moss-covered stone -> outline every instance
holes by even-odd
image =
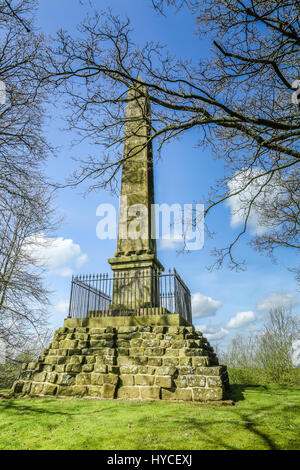
[[[88,396],[106,399],[120,398],[125,399],[158,400],[213,401],[222,400],[228,387],[228,378],[226,367],[217,365],[217,359],[211,347],[203,337],[191,327],[177,325],[165,326],[130,324],[123,324],[119,327],[106,326],[97,328],[88,326],[67,327],[56,332],[54,340],[35,363],[26,364],[23,368],[19,379],[14,385],[12,390],[15,395],[48,396]]]

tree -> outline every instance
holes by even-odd
[[[262,331],[254,335],[249,336],[237,335],[232,339],[223,355],[222,360],[230,368],[232,379],[238,382],[262,384],[266,382],[269,383],[292,383],[297,380],[297,376],[292,372],[295,367],[293,360],[294,346],[299,339],[300,331],[299,319],[293,313],[292,307],[287,307],[281,306],[272,308],[268,313],[267,319]]]
[[[33,337],[38,338],[43,336],[46,328],[48,315],[47,308],[49,304],[48,297],[49,292],[43,282],[43,267],[40,259],[35,259],[34,253],[38,242],[38,235],[55,227],[53,220],[53,210],[51,206],[51,198],[48,194],[47,189],[35,175],[34,180],[21,181],[26,197],[0,193],[0,342],[5,345],[7,358],[13,359],[30,346]]]
[[[278,383],[286,378],[293,367],[293,363],[292,359],[293,353],[293,344],[299,337],[300,330],[299,323],[292,313],[291,308],[277,307],[270,310],[268,320],[261,335],[258,337],[257,352],[257,364],[262,367],[273,380]]]
[[[89,179],[89,190],[101,187],[114,187],[116,175],[123,161],[122,150],[124,139],[126,89],[141,82],[147,85],[152,111],[152,135],[148,138],[155,143],[158,155],[166,143],[183,135],[192,128],[199,130],[199,146],[209,145],[218,158],[224,159],[225,177],[215,184],[207,198],[206,216],[218,205],[233,197],[237,201],[235,214],[243,220],[242,228],[227,247],[216,250],[216,265],[220,267],[226,258],[231,268],[239,269],[243,263],[234,256],[234,248],[247,229],[250,217],[254,214],[261,228],[252,239],[253,248],[271,254],[279,247],[299,250],[299,207],[300,199],[299,176],[299,146],[300,124],[299,104],[291,102],[296,80],[299,76],[300,8],[297,0],[200,0],[153,0],[154,7],[165,14],[167,7],[174,6],[179,9],[186,4],[196,17],[199,39],[207,35],[215,46],[211,57],[201,58],[196,65],[186,57],[182,59],[171,56],[161,45],[150,41],[143,46],[132,43],[130,22],[108,12],[105,19],[97,12],[79,26],[79,36],[75,37],[63,31],[59,32],[54,50],[55,58],[45,72],[45,80],[51,78],[57,86],[64,86],[70,100],[69,127],[78,130],[81,139],[87,139],[103,146],[105,151],[82,162],[73,177],[72,184],[78,184]]]
[[[41,80],[41,66],[45,59],[46,44],[42,35],[34,31],[33,16],[36,4],[36,0],[20,0],[12,1],[0,0],[0,22],[1,30],[0,53],[0,73],[1,81],[5,84],[6,96],[5,102],[0,105],[0,193],[8,194],[29,198],[30,192],[26,197],[25,190],[29,184],[22,185],[24,181],[31,179],[35,172],[39,172],[41,163],[45,161],[51,149],[44,136],[43,129],[43,120],[45,113],[43,105],[47,98],[48,87]]]
[[[48,292],[43,283],[43,270],[39,263],[32,255],[31,246],[37,242],[36,236],[42,232],[49,232],[56,225],[53,221],[52,199],[49,193],[47,182],[41,170],[41,166],[45,161],[51,149],[43,134],[43,120],[45,113],[43,106],[47,99],[49,90],[47,84],[42,82],[41,66],[45,59],[46,45],[43,35],[36,31],[34,25],[34,15],[37,4],[36,0],[0,0],[0,25],[1,29],[0,52],[0,71],[1,83],[5,85],[2,89],[6,94],[0,105],[0,339],[5,345],[8,357],[15,358],[18,352],[23,352],[31,340],[43,334],[47,319],[46,310],[48,299]]]

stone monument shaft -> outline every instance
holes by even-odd
[[[123,162],[122,173],[119,224],[117,250],[114,258],[108,260],[114,273],[114,284],[113,303],[116,307],[121,304],[130,307],[136,302],[141,306],[146,305],[153,306],[157,304],[158,289],[152,278],[155,273],[162,271],[163,267],[156,257],[155,219],[152,209],[154,202],[154,191],[153,160],[151,136],[151,117],[150,104],[146,86],[139,84],[128,89],[127,99]],[[134,299],[132,299],[132,286],[133,278],[139,277],[143,272],[143,281],[138,281]]]

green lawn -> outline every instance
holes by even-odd
[[[234,385],[234,396],[237,401],[235,406],[229,407],[178,403],[156,402],[143,403],[139,402],[102,401],[83,399],[4,399],[0,399],[0,449],[110,449],[114,450],[129,449],[167,449],[171,450],[210,449],[300,449],[300,388],[271,386],[267,387],[243,386]]]

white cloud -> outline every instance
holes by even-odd
[[[297,367],[300,366],[300,340],[296,340],[298,341],[294,341],[293,346],[293,352],[292,359],[293,365]]]
[[[217,340],[221,339],[228,335],[229,331],[222,327],[218,326],[212,326],[208,327],[205,325],[200,325],[196,327],[197,330],[205,334],[205,337],[209,340],[207,341]]]
[[[235,316],[230,319],[227,325],[227,328],[239,328],[255,321],[256,317],[253,311],[248,311],[244,312],[238,312]]]
[[[72,276],[73,272],[71,268],[67,267],[63,267],[63,268],[57,271],[57,275],[58,274],[62,277],[68,277]]]
[[[192,294],[192,307],[193,317],[196,318],[200,318],[204,317],[213,316],[215,315],[217,310],[222,306],[221,302],[213,299],[200,293],[196,293]]]
[[[55,309],[57,312],[65,314],[68,313],[69,305],[69,301],[67,300],[61,300],[63,301],[59,301],[55,306]]]
[[[87,254],[84,254],[84,253],[78,257],[76,261],[76,267],[80,268],[87,260],[88,258]]]
[[[29,254],[33,256],[36,261],[39,265],[48,267],[49,269],[53,269],[63,267],[63,269],[57,273],[63,276],[70,276],[71,269],[64,266],[68,263],[74,263],[79,268],[87,259],[87,255],[81,251],[80,245],[75,243],[72,239],[66,239],[62,237],[53,238],[47,237],[43,234],[38,235],[27,239],[26,249]]]
[[[275,292],[270,294],[261,300],[257,302],[256,309],[259,311],[268,311],[273,308],[289,308],[299,304],[299,299],[294,295],[287,292]]]
[[[159,239],[159,249],[162,250],[178,250],[179,246],[184,244],[184,236],[180,233],[171,233],[169,238],[163,238]]]
[[[268,218],[261,208],[265,208],[267,204],[271,203],[280,197],[280,183],[274,181],[267,184],[267,176],[257,177],[264,172],[261,168],[255,168],[250,170],[247,167],[240,172],[235,174],[231,180],[227,183],[229,194],[238,191],[243,188],[250,178],[257,178],[240,193],[228,199],[227,204],[231,210],[231,227],[235,228],[241,226],[245,221],[248,211],[250,201],[253,200],[250,214],[247,223],[252,234],[257,235],[262,235],[268,231],[272,225],[272,219]],[[260,189],[265,185],[263,189]]]

